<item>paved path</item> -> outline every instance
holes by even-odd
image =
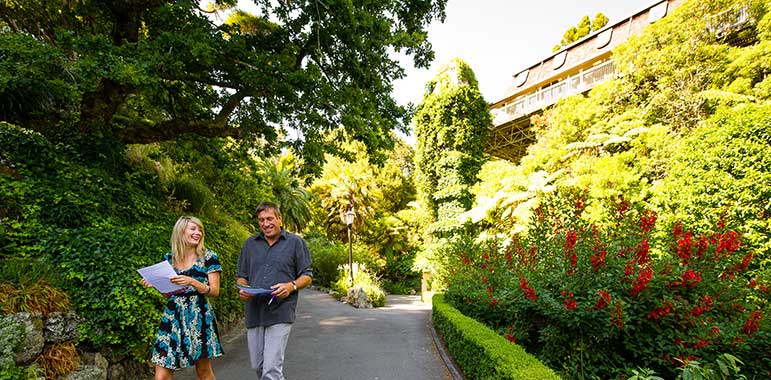
[[[419,296],[388,296],[385,307],[372,309],[357,309],[335,300],[326,293],[304,288],[301,292],[297,312],[297,319],[293,327],[285,357],[285,375],[288,380],[448,380],[453,379],[432,338],[430,317],[431,307],[421,302]],[[218,380],[255,380],[254,370],[250,370],[244,329],[240,328],[223,338],[223,344],[226,355],[213,360],[213,367]],[[196,380],[192,368],[175,373],[175,380]]]

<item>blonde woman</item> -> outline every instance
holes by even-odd
[[[169,298],[163,313],[152,353],[151,362],[155,364],[155,380],[170,380],[173,376],[173,370],[195,365],[198,380],[215,380],[210,360],[223,354],[216,323],[214,311],[207,298],[219,296],[221,266],[216,253],[205,248],[204,241],[205,234],[204,227],[200,220],[194,217],[181,216],[176,223],[171,234],[171,251],[163,257],[174,267],[177,276],[171,278],[172,283],[186,287],[183,291],[175,294],[166,294]],[[143,278],[143,285],[150,286]]]

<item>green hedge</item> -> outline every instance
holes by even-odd
[[[544,365],[518,345],[510,343],[506,339],[479,322],[464,315],[444,301],[444,294],[436,294],[433,298],[433,322],[438,332],[443,338],[450,352],[468,380],[484,379],[497,380],[555,380],[559,379],[556,373]]]

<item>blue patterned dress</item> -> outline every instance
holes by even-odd
[[[214,311],[206,296],[198,292],[190,285],[183,293],[170,296],[163,313],[154,346],[151,362],[160,366],[171,369],[187,368],[194,365],[196,361],[202,358],[213,358],[223,354],[217,327]],[[208,250],[203,259],[198,258],[191,268],[183,271],[175,270],[179,275],[186,275],[208,285],[208,273],[222,271],[216,252]],[[172,253],[167,253],[163,258],[172,264]]]

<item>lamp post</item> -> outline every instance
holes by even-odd
[[[354,220],[355,214],[351,206],[344,214],[345,218],[345,222],[347,226],[348,239],[349,245],[349,263],[350,277],[351,287],[353,287],[354,281],[353,269],[352,250],[351,228]]]

